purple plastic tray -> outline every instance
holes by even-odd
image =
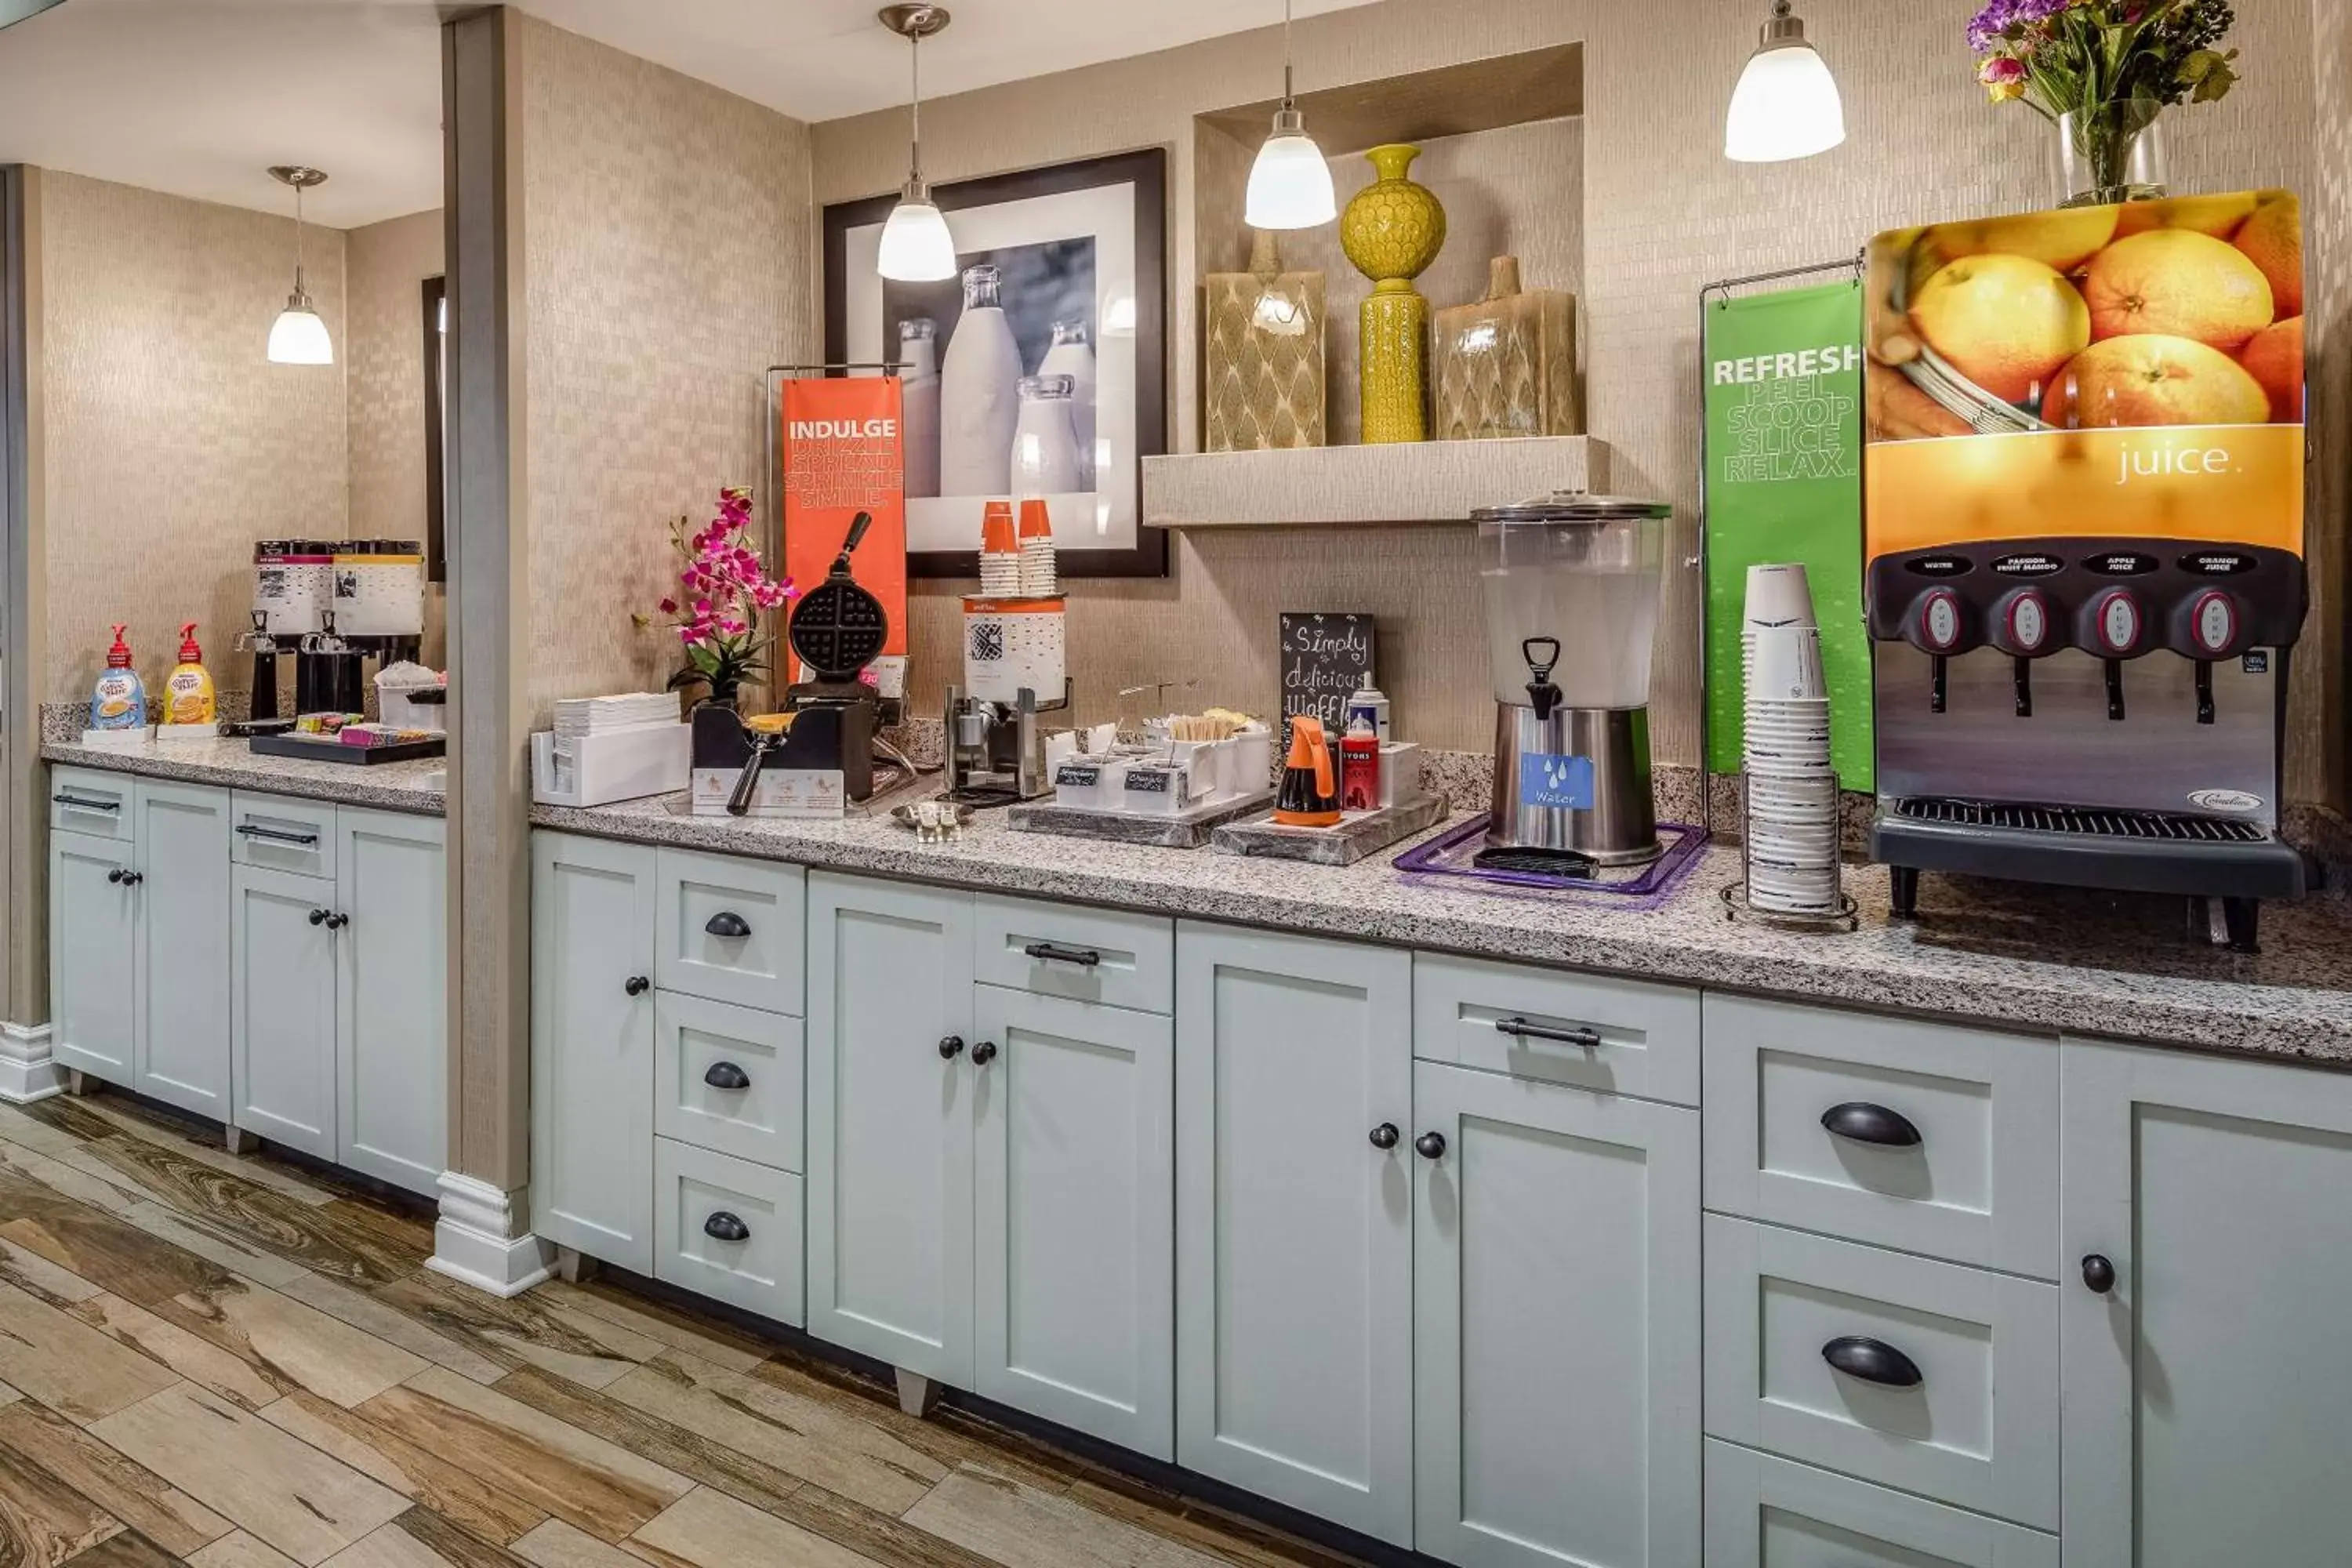
[[[1473,860],[1483,847],[1490,817],[1481,815],[1400,855],[1393,863],[1396,869],[1412,875],[1472,880],[1494,890],[1517,896],[1560,898],[1576,901],[1604,900],[1637,910],[1658,908],[1671,897],[1696,862],[1707,837],[1703,829],[1684,824],[1660,823],[1657,829],[1664,848],[1658,858],[1640,866],[1600,869],[1588,879],[1477,867]]]

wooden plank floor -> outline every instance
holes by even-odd
[[[0,1568],[285,1568],[290,1563],[343,1568],[1349,1568],[1354,1561],[1068,1455],[950,1407],[926,1421],[902,1415],[889,1389],[703,1318],[598,1283],[547,1286],[501,1302],[423,1269],[433,1240],[425,1219],[268,1155],[231,1156],[197,1131],[115,1095],[0,1108]]]

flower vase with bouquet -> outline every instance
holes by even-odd
[[[719,491],[718,514],[698,530],[683,516],[671,523],[671,537],[679,563],[677,593],[658,601],[657,611],[667,619],[682,647],[685,662],[668,679],[669,689],[707,689],[695,702],[734,706],[743,686],[768,676],[767,654],[774,639],[761,630],[761,616],[782,608],[797,593],[791,580],[768,577],[759,551],[746,540],[753,521],[752,493],[748,488],[730,487]],[[640,626],[651,626],[653,617],[639,616]]]

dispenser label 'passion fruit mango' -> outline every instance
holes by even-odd
[[[2042,212],[1894,231],[1874,239],[1867,254],[1865,537],[1868,558],[1976,541],[2052,537],[2230,540],[2300,554],[2303,547],[2304,286],[2299,204],[2290,192],[2270,190]]]

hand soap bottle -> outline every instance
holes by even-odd
[[[125,625],[113,626],[113,642],[107,654],[106,668],[97,680],[89,706],[89,727],[95,731],[125,731],[143,728],[146,722],[146,700],[142,684],[132,667],[132,654],[124,639]]]
[[[164,725],[184,728],[207,728],[215,722],[215,695],[213,679],[203,665],[201,649],[194,637],[196,623],[184,624],[178,664],[168,677],[163,703]]]

